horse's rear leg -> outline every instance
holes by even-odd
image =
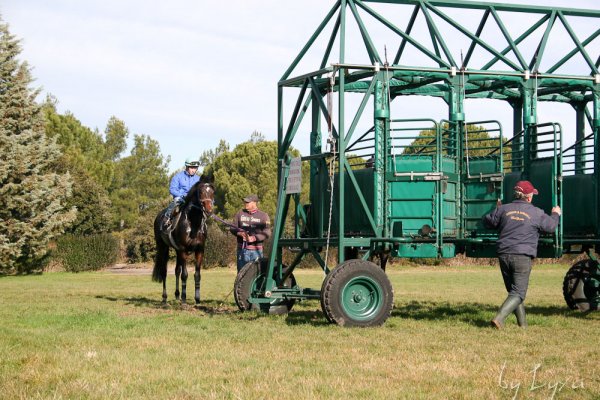
[[[177,265],[180,266],[181,282],[181,302],[186,304],[186,286],[187,282],[188,274],[186,266],[186,258],[184,252],[177,252]]]
[[[201,252],[196,252],[195,255],[195,272],[194,276],[195,280],[195,301],[197,305],[200,303],[200,294],[201,272],[201,266],[203,257],[203,253]]]

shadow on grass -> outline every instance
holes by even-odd
[[[318,310],[312,311],[296,311],[292,310],[287,316],[286,320],[286,324],[291,325],[302,325],[321,326],[330,325],[322,311]]]
[[[438,321],[450,320],[463,322],[478,327],[485,327],[489,326],[489,319],[490,315],[495,315],[500,305],[496,305],[476,303],[457,303],[418,301],[412,301],[412,302],[395,307],[392,311],[391,317],[395,317],[403,319]],[[547,306],[530,306],[526,305],[526,311],[528,316],[542,316],[546,317],[557,316],[580,319],[587,318],[589,314],[577,312],[570,310],[565,307]]]
[[[175,299],[169,301],[165,304],[160,299],[152,299],[145,297],[107,296],[99,295],[95,298],[116,302],[122,302],[126,305],[159,310],[188,311],[199,311],[203,313],[211,315],[224,314],[234,314],[238,311],[236,307],[218,300],[207,300],[201,301],[199,305],[194,304],[194,300],[189,300],[185,303]]]

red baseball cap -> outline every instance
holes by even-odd
[[[524,180],[525,181],[520,181],[515,184],[514,189],[514,190],[522,193],[528,195],[528,194],[532,194],[536,195],[538,194],[538,190],[534,188],[530,181]]]

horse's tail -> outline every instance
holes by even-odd
[[[162,213],[157,216],[154,225],[154,231],[156,246],[156,252],[154,266],[152,274],[152,280],[158,282],[163,282],[166,280],[167,272],[167,266],[169,254],[169,246],[165,244],[161,237],[160,230],[160,224],[162,216]]]

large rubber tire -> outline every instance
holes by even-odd
[[[563,296],[569,308],[573,310],[585,311],[598,310],[597,298],[597,294],[588,293],[585,283],[597,268],[597,261],[587,259],[575,263],[569,270],[565,276],[563,283]],[[593,298],[589,296],[595,296],[595,302]]]
[[[344,262],[331,271],[323,282],[321,293],[321,303],[324,314],[328,320],[341,326],[352,327],[368,327],[382,325],[390,315],[393,305],[393,288],[385,272],[374,263],[359,259],[353,259]]]
[[[264,272],[268,266],[268,258],[262,258],[262,259],[246,264],[240,271],[237,276],[234,283],[234,299],[240,311],[247,311],[251,310],[260,311],[273,315],[279,315],[288,313],[292,308],[295,303],[295,299],[275,299],[268,303],[254,304],[249,302],[249,298],[253,291],[257,289],[262,291],[265,284],[265,277]],[[297,284],[295,278],[292,273],[283,286],[289,288],[293,287]]]

